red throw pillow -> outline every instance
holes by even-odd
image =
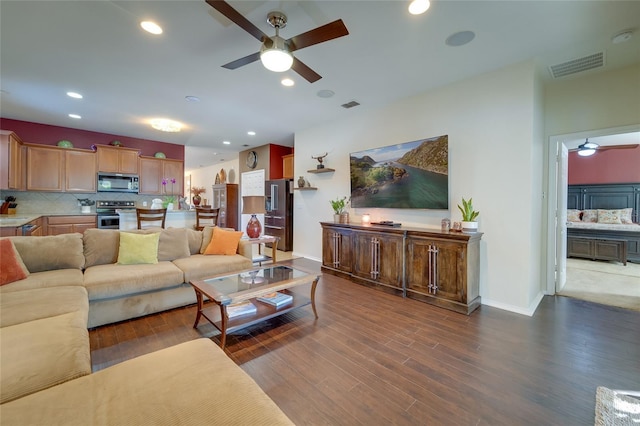
[[[10,283],[24,279],[28,277],[29,273],[13,243],[10,239],[0,239],[0,285],[4,285]]]
[[[242,231],[230,231],[222,229],[219,227],[213,227],[213,234],[211,240],[204,253],[206,255],[213,255],[217,254],[224,255],[232,255],[236,254],[239,242],[242,235]]]

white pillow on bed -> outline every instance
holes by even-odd
[[[581,217],[582,211],[580,210],[572,209],[568,209],[567,212],[567,221],[572,222],[580,222],[581,220],[580,215]]]
[[[621,210],[605,210],[597,209],[597,223],[610,224],[622,224],[621,217]]]
[[[598,210],[584,210],[583,212],[582,221],[585,222],[595,223],[598,222]]]
[[[633,223],[632,218],[632,208],[627,208],[619,210],[621,211],[620,217],[623,224],[631,224]]]

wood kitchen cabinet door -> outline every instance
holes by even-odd
[[[64,189],[65,157],[65,153],[63,149],[55,147],[29,145],[27,148],[27,190],[32,191],[45,191],[62,192]]]
[[[165,159],[162,160],[163,166],[163,177],[169,179],[175,179],[176,183],[172,185],[169,181],[166,188],[167,192],[173,191],[173,195],[177,197],[181,197],[183,193],[184,189],[183,179],[184,173],[184,162],[179,160]]]
[[[26,187],[26,148],[16,134],[12,132],[1,131],[0,138],[0,189],[5,189],[24,190]]]
[[[139,170],[138,158],[139,156],[139,151],[135,149],[121,147],[98,145],[96,148],[98,160],[98,171],[103,172],[108,172],[128,174],[138,174]]]
[[[150,157],[139,157],[140,185],[139,193],[147,195],[174,195],[178,198],[183,192],[183,176],[184,172],[183,161]],[[167,183],[166,187],[163,187],[162,182],[163,177],[169,180],[174,177],[176,184]]]
[[[93,151],[67,150],[65,153],[65,191],[70,192],[96,192],[97,180],[97,167],[96,156]]]

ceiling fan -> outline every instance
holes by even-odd
[[[266,68],[276,72],[286,71],[291,68],[308,81],[312,83],[322,78],[318,73],[293,56],[294,51],[317,44],[348,35],[349,33],[343,21],[340,19],[285,40],[279,34],[279,30],[286,26],[287,18],[284,13],[276,11],[270,12],[267,17],[267,22],[275,28],[276,34],[271,37],[263,32],[232,7],[224,0],[205,0],[208,4],[254,37],[263,43],[260,51],[228,63],[221,67],[233,70],[256,61],[260,59]]]
[[[583,156],[591,156],[597,152],[613,149],[633,149],[637,148],[640,144],[617,145],[603,146],[593,142],[589,142],[587,137],[585,142],[578,146],[578,148],[572,149],[568,151],[574,152],[577,151],[578,155]]]

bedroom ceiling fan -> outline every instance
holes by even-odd
[[[282,72],[292,68],[297,73],[311,83],[323,78],[293,55],[294,51],[317,44],[348,35],[349,33],[343,21],[340,19],[285,40],[279,35],[279,31],[286,26],[287,18],[284,13],[277,11],[270,12],[267,17],[267,22],[275,28],[275,36],[268,36],[226,2],[222,0],[205,0],[208,4],[254,37],[263,43],[260,51],[228,63],[221,67],[233,70],[256,61],[260,59],[266,68],[275,72]]]
[[[594,154],[598,151],[605,151],[611,149],[633,149],[637,148],[640,144],[617,145],[601,146],[593,142],[589,142],[587,137],[585,142],[578,146],[578,148],[572,149],[568,151],[574,152],[577,151],[578,155],[583,156],[590,156]]]

